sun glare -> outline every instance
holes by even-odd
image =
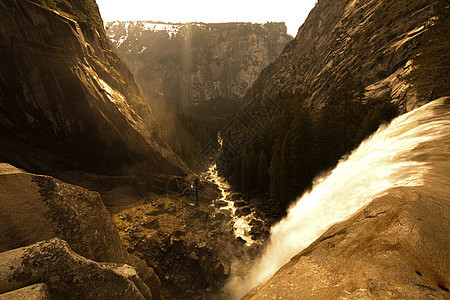
[[[285,22],[288,29],[288,33],[295,36],[299,28],[306,18],[309,12],[314,6],[316,0],[307,0],[303,1],[293,0],[286,0],[270,1],[266,0],[260,1],[242,1],[238,0],[220,1],[210,1],[202,0],[180,1],[179,0],[167,1],[131,0],[126,1],[118,0],[97,0],[102,17],[104,21],[125,20],[146,20],[172,22],[204,22],[209,23],[232,22],[251,22],[255,23],[276,22]]]

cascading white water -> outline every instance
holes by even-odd
[[[215,184],[219,188],[221,195],[217,200],[226,202],[228,205],[220,208],[220,210],[226,210],[230,211],[233,222],[233,229],[235,236],[243,239],[246,243],[248,245],[255,243],[250,234],[252,227],[250,223],[254,218],[253,216],[254,212],[253,212],[246,216],[240,216],[240,217],[236,215],[236,209],[234,206],[234,201],[230,200],[229,197],[231,193],[230,191],[231,187],[230,186],[223,177],[219,176],[217,166],[217,164],[212,164],[208,169],[203,176],[208,180]],[[221,146],[221,139],[219,135],[219,143]]]
[[[381,128],[374,134],[363,142],[347,159],[343,159],[331,173],[315,182],[313,189],[302,196],[289,210],[286,218],[272,227],[270,240],[261,258],[255,264],[246,278],[232,278],[226,286],[227,293],[231,293],[233,299],[237,299],[244,295],[255,286],[266,281],[283,265],[292,257],[307,247],[335,223],[346,220],[368,204],[375,198],[390,188],[405,186],[421,186],[424,182],[424,176],[431,167],[430,151],[449,151],[448,143],[450,130],[450,121],[449,98],[437,100],[393,120],[390,125]],[[438,149],[430,143],[438,140],[444,140],[445,147]]]

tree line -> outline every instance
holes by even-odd
[[[311,109],[302,104],[307,95],[288,95],[281,93],[275,97],[275,101],[283,106],[283,113],[268,122],[263,135],[237,158],[232,169],[226,173],[235,189],[244,192],[256,191],[270,193],[271,201],[275,201],[284,210],[299,196],[311,187],[314,178],[320,174],[333,168],[342,157],[348,154],[383,123],[391,120],[398,114],[396,106],[391,103],[388,97],[363,102],[363,84],[347,73],[342,79],[338,85],[330,90],[327,101],[319,111]]]

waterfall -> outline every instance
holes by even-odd
[[[245,278],[231,278],[225,289],[233,294],[233,298],[240,298],[254,287],[267,281],[271,276],[294,256],[310,245],[335,223],[346,220],[390,188],[423,186],[438,159],[448,165],[450,154],[450,103],[449,98],[442,98],[396,118],[387,126],[383,126],[363,143],[346,158],[341,160],[335,169],[325,176],[316,180],[311,190],[298,199],[294,205],[289,208],[287,216],[281,221],[272,227],[270,239],[261,258],[254,265]]]

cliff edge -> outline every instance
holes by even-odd
[[[31,171],[49,174],[72,181],[74,176],[60,174],[71,170],[108,175],[122,175],[144,173],[154,190],[163,189],[165,175],[183,174],[184,168],[177,158],[165,145],[154,131],[154,123],[151,111],[142,101],[140,90],[128,68],[112,50],[106,38],[99,12],[95,1],[65,3],[40,1],[41,5],[25,0],[0,2],[0,133],[0,161],[8,162]]]

